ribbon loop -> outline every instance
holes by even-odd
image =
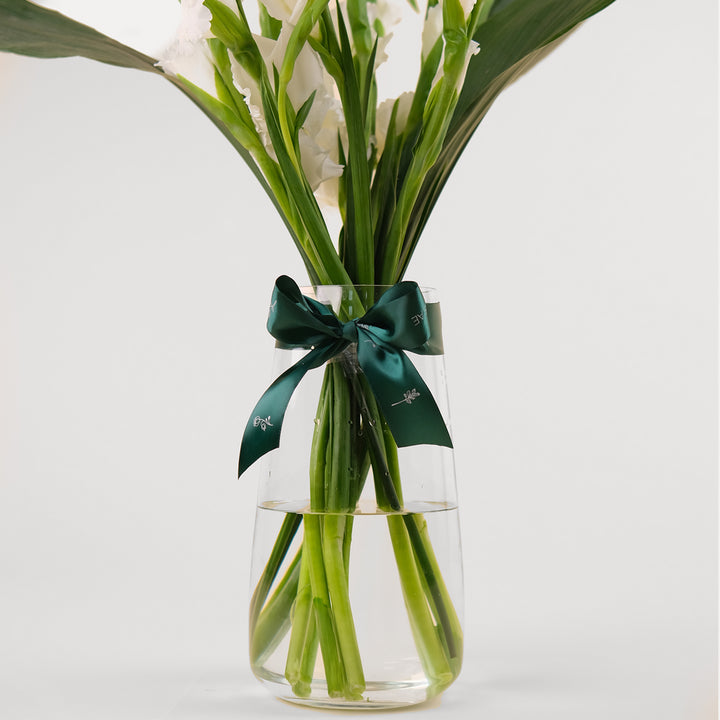
[[[397,445],[402,447],[420,444],[431,444],[452,447],[450,435],[430,391],[404,351],[428,354],[432,334],[426,305],[417,283],[404,281],[389,288],[363,317],[343,323],[323,304],[302,294],[296,283],[285,275],[276,280],[267,325],[269,331],[284,347],[308,348],[309,352],[275,380],[259,400],[248,421],[242,440],[239,464],[239,475],[264,454],[279,446],[282,423],[290,398],[307,371],[321,366],[352,344],[357,343],[358,365],[364,373]]]

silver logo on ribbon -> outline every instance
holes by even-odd
[[[410,405],[415,400],[420,397],[420,393],[414,388],[412,390],[408,390],[404,392],[404,398],[401,400],[392,404],[391,406],[399,405],[405,403]]]
[[[253,421],[253,427],[260,427],[262,431],[266,430],[268,426],[273,428],[274,426],[270,421],[270,416],[264,419],[259,416],[256,416]]]

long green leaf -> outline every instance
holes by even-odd
[[[163,74],[161,70],[155,66],[156,60],[64,15],[23,0],[0,0],[0,50],[40,58],[55,58],[79,56],[114,65]]]
[[[181,78],[165,74],[156,64],[156,60],[60,13],[43,8],[25,0],[0,0],[0,50],[38,58],[83,57],[112,65],[153,72],[170,81],[188,97],[207,115],[245,161],[273,203],[294,240],[299,244],[299,240],[255,160],[238,139],[237,130],[218,110],[220,104]]]
[[[470,61],[466,77],[440,157],[427,175],[421,192],[414,209],[413,220],[407,234],[398,274],[398,280],[402,276],[427,220],[457,160],[492,103],[503,89],[552,51],[559,40],[580,23],[611,4],[615,0],[497,0],[489,19],[479,27],[474,37],[482,49]]]
[[[503,5],[501,11],[492,14],[489,20],[478,28],[474,38],[480,44],[480,52],[471,59],[459,101],[456,108],[451,128],[465,123],[473,117],[473,108],[495,79],[531,54],[551,43],[588,18],[611,4],[615,0],[515,0]]]

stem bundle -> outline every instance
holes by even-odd
[[[462,656],[462,629],[431,543],[424,516],[405,511],[396,446],[362,374],[348,352],[326,366],[319,400],[310,461],[310,512],[286,517],[255,592],[251,612],[251,662],[258,669],[289,633],[284,674],[296,697],[306,698],[322,683],[318,662],[321,658],[327,694],[332,698],[361,701],[366,684],[349,591],[350,558],[354,513],[371,467],[378,513],[387,514],[387,526],[407,615],[420,662],[427,679],[429,696],[447,687],[459,673]],[[299,522],[304,526],[301,547],[281,571]]]

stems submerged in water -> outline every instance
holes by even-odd
[[[360,701],[367,686],[354,618],[349,584],[353,515],[371,466],[378,510],[387,514],[387,526],[408,619],[421,665],[428,680],[428,697],[448,686],[459,673],[462,655],[462,630],[431,543],[424,517],[404,510],[397,449],[364,378],[349,355],[326,365],[311,448],[309,513],[304,513],[302,547],[281,574],[281,565],[302,516],[284,522],[255,593],[251,615],[251,651],[253,666],[258,668],[289,632],[284,674],[296,697],[309,698],[323,671],[329,697]],[[277,588],[268,599],[271,586]]]

